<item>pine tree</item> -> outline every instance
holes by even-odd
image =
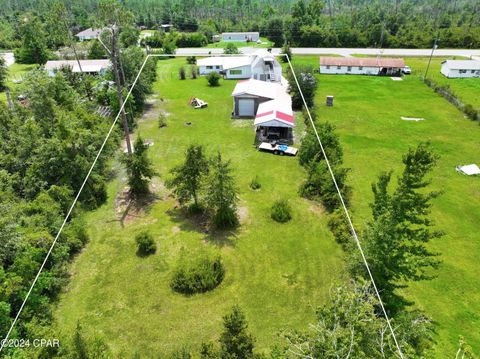
[[[38,17],[33,15],[27,15],[21,27],[22,45],[20,48],[15,51],[15,58],[17,62],[24,63],[34,63],[42,65],[48,60],[49,55],[45,33],[43,25]]]
[[[204,179],[209,171],[209,164],[204,154],[202,146],[196,145],[190,145],[185,154],[185,161],[182,165],[178,166],[171,170],[174,177],[172,180],[167,183],[168,187],[173,188],[177,198],[182,205],[192,200],[193,200],[194,209],[200,209],[199,194],[204,183]]]
[[[432,204],[431,200],[438,196],[439,192],[425,192],[426,187],[431,183],[426,177],[436,165],[437,157],[431,150],[428,144],[423,143],[414,149],[410,149],[403,158],[404,169],[402,175],[398,178],[396,190],[391,195],[388,188],[391,180],[391,173],[384,173],[379,176],[378,182],[372,185],[375,201],[371,204],[373,219],[368,225],[363,239],[365,251],[370,268],[379,288],[383,291],[384,300],[391,311],[395,312],[407,304],[403,299],[395,293],[395,289],[404,287],[408,281],[417,281],[431,278],[431,269],[437,268],[439,264],[436,254],[426,247],[431,240],[442,237],[443,233],[432,229],[433,223],[429,217]]]
[[[221,358],[236,359],[244,359],[253,358],[254,340],[252,336],[247,332],[248,325],[244,314],[238,306],[234,306],[231,313],[223,317],[224,325],[224,330],[220,338],[220,354]]]
[[[83,331],[81,326],[79,322],[77,322],[76,330],[75,331],[73,337],[73,347],[72,354],[75,359],[87,359],[89,358],[88,349],[88,345],[86,340],[84,337]]]
[[[6,64],[6,62],[3,56],[0,56],[0,91],[3,90],[6,85],[6,83],[8,71]]]
[[[224,229],[234,227],[238,224],[238,218],[236,213],[238,200],[237,191],[235,187],[234,179],[231,174],[230,161],[223,161],[220,153],[211,160],[211,166],[212,170],[207,190],[207,196],[206,200],[208,209],[212,212],[212,222],[216,227]]]
[[[131,154],[125,154],[122,160],[126,167],[128,178],[128,184],[133,198],[137,198],[149,192],[149,181],[155,174],[151,161],[148,159],[147,155],[148,145],[145,145],[142,138],[139,135],[134,144],[134,152]]]

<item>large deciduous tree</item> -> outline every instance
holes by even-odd
[[[44,64],[48,60],[49,54],[44,27],[40,20],[37,16],[31,14],[27,14],[21,19],[20,29],[20,33],[22,41],[22,44],[20,48],[15,50],[15,57],[17,62],[24,63]]]

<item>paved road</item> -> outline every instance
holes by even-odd
[[[430,56],[431,52],[431,49],[385,49],[363,48],[292,48],[292,53],[298,55],[330,55],[351,56],[354,54],[372,55],[405,56]],[[480,56],[480,49],[436,49],[433,56],[466,56],[464,57]],[[177,48],[177,54],[207,55],[211,54],[214,55],[223,53],[223,49],[219,48]],[[247,47],[238,48],[242,53],[247,54],[255,51],[259,48]],[[279,54],[281,49],[277,48],[273,48],[271,53]]]

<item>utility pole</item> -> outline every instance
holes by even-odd
[[[111,60],[115,83],[117,91],[117,97],[119,105],[121,110],[120,112],[124,133],[127,149],[128,155],[132,154],[132,148],[130,138],[130,133],[127,119],[125,111],[124,106],[122,106],[123,102],[122,86],[121,82],[119,66],[119,59],[120,53],[119,49],[117,45],[117,27],[115,24],[111,27],[108,27],[111,33],[111,49],[108,48],[103,42],[100,35],[99,35],[98,39],[109,55]]]
[[[425,72],[424,79],[425,80],[427,76],[431,62],[433,55],[434,52],[437,47],[437,39],[435,38],[431,53],[427,67]]]

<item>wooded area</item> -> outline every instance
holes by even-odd
[[[205,35],[210,41],[213,34],[226,31],[258,31],[280,46],[287,40],[292,46],[307,47],[392,47],[420,48],[431,47],[434,38],[438,38],[440,46],[446,48],[480,48],[480,3],[474,0],[436,1],[420,0],[378,0],[374,1],[354,0],[300,0],[296,1],[286,0],[273,1],[261,0],[239,0],[235,1],[215,0],[167,0],[163,1],[151,0],[142,1],[131,0],[124,2],[125,7],[134,13],[136,25],[154,29],[164,23],[172,23],[178,31],[199,32]],[[18,44],[20,34],[21,18],[26,11],[36,13],[45,22],[51,11],[51,1],[24,1],[2,0],[0,8],[0,14],[4,20],[0,26],[0,48],[11,48]],[[97,2],[92,0],[82,0],[73,2],[64,1],[65,5],[71,15],[72,27],[74,31],[91,27],[95,22],[94,17],[97,10]],[[56,31],[51,27],[46,27],[47,32]]]

